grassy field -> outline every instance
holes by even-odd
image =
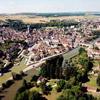
[[[3,85],[1,84],[7,81],[5,80],[7,80],[12,76],[11,73],[14,72],[18,73],[27,67],[25,63],[24,58],[21,62],[20,61],[18,65],[14,65],[9,71],[9,72],[3,74],[5,75],[1,76],[0,77],[0,85]]]
[[[15,81],[13,85],[9,88],[5,89],[1,94],[0,92],[0,96],[4,97],[1,99],[3,100],[14,100],[14,98],[18,88],[21,87],[21,86],[23,82],[23,80],[18,80],[20,81]],[[37,70],[33,69],[30,70],[26,72],[27,76],[26,76],[22,79],[27,79],[25,80],[30,81],[33,75],[37,73]]]

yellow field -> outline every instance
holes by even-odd
[[[7,16],[0,16],[0,20],[6,21],[4,20],[8,19],[17,20],[21,20],[26,23],[30,23],[28,24],[33,23],[43,23],[47,22],[51,20],[57,20],[55,19],[60,20],[64,20],[73,19],[77,20],[87,18],[92,19],[98,16],[68,16],[54,17],[50,17],[36,16],[31,17],[24,15],[15,15],[9,16],[11,15]]]

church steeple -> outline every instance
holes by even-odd
[[[30,31],[30,25],[27,25],[27,32],[29,35]]]

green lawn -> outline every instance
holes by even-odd
[[[11,68],[9,72],[6,73],[2,76],[0,76],[0,85],[10,78],[12,76],[11,73],[14,72],[18,73],[19,72],[27,67],[25,64],[24,58],[19,64],[20,65],[15,65]]]
[[[97,77],[93,76],[90,76],[89,80],[90,78],[90,81],[86,83],[87,85],[91,87],[100,88],[100,86],[97,86],[96,81]]]
[[[86,83],[88,85],[93,87],[97,87],[96,81],[96,77],[93,76],[89,78],[90,80],[90,81]]]

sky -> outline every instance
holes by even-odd
[[[0,13],[17,13],[26,12],[39,13],[43,13],[58,12],[84,12],[91,11],[95,11],[99,12],[100,10],[100,0],[0,0]]]

